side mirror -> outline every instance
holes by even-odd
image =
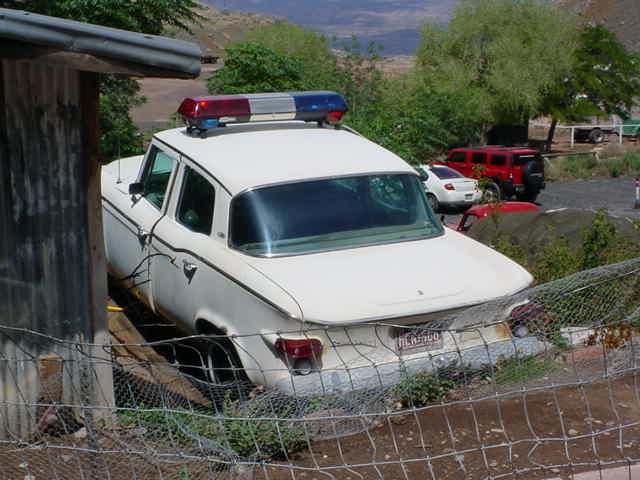
[[[423,173],[420,173],[420,180],[424,182],[428,180],[429,179],[429,175],[425,172],[421,172]]]
[[[129,184],[129,194],[134,195],[139,194],[143,194],[144,190],[144,183],[140,182],[137,182]]]

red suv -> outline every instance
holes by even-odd
[[[540,191],[545,188],[544,161],[538,150],[526,148],[495,146],[478,147],[457,148],[450,151],[446,160],[442,163],[468,177],[474,178],[487,177],[493,181],[485,188],[488,193],[503,199],[507,199],[515,195],[519,201],[534,202]]]

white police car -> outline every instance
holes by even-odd
[[[302,93],[219,96],[185,99],[179,110],[188,126],[156,133],[146,154],[114,162],[103,168],[102,185],[106,254],[111,275],[128,278],[151,309],[194,333],[211,335],[212,340],[204,353],[210,377],[214,382],[226,382],[236,370],[253,382],[292,391],[351,388],[373,381],[385,382],[378,367],[385,364],[397,372],[399,360],[444,354],[465,345],[504,341],[510,336],[501,325],[488,327],[478,336],[449,338],[436,331],[403,329],[435,322],[449,312],[520,291],[533,281],[525,269],[493,250],[441,225],[430,208],[416,171],[395,154],[336,124],[348,109],[341,96],[332,92],[306,92]]]

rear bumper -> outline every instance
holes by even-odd
[[[434,372],[444,368],[466,367],[478,369],[487,365],[494,365],[500,358],[523,357],[537,354],[544,351],[544,345],[535,337],[514,338],[473,347],[463,351],[452,351],[437,355],[424,354],[418,357],[404,359],[397,357],[389,362],[352,368],[347,365],[339,368],[326,369],[303,376],[288,376],[273,383],[275,388],[287,394],[301,396],[342,393],[357,390],[374,390],[393,386],[399,383],[407,373]]]

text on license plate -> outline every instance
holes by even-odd
[[[438,331],[418,331],[414,332],[409,332],[402,335],[397,338],[397,346],[399,351],[404,351],[423,348],[426,349],[431,349],[440,348],[442,345],[442,334]]]
[[[473,195],[473,194],[465,194],[465,199],[471,199]]]

